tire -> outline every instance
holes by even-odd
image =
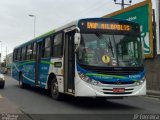
[[[5,83],[4,81],[0,86],[0,89],[4,89]]]
[[[25,88],[26,86],[24,82],[23,83],[23,78],[22,73],[20,73],[19,78],[19,87],[21,88]]]
[[[56,100],[61,100],[62,99],[62,95],[63,94],[59,93],[58,87],[58,83],[56,78],[54,78],[51,82],[51,86],[50,90],[52,98]]]

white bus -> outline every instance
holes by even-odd
[[[114,97],[137,96],[146,94],[146,84],[144,68],[143,61],[143,53],[141,40],[140,33],[140,26],[136,23],[130,22],[125,20],[106,18],[90,18],[86,19],[82,19],[78,20],[58,29],[49,32],[25,43],[15,48],[13,52],[13,64],[12,75],[17,81],[18,79],[20,87],[25,87],[27,84],[33,86],[37,86],[45,89],[49,89],[54,99],[59,99],[65,94],[72,95],[78,97]]]

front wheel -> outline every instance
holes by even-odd
[[[60,100],[62,98],[62,94],[60,93],[59,92],[57,79],[54,78],[51,83],[51,92],[52,98],[56,100]]]

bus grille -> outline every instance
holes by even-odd
[[[116,95],[123,94],[131,94],[133,92],[128,92],[118,93],[108,92],[104,92],[104,94],[112,94]]]
[[[111,82],[103,81],[99,81],[103,84],[108,84],[119,85],[130,84],[134,84],[135,82],[134,81],[122,82]]]
[[[126,91],[124,92],[117,93],[113,92],[113,89],[102,89],[103,93],[106,94],[120,95],[121,93],[121,95],[124,94],[132,94],[134,89],[133,88],[129,88],[124,90]]]
[[[95,70],[92,72],[95,72],[99,74],[103,74],[112,75],[134,75],[139,74],[140,71],[99,71]]]
[[[133,92],[127,92],[119,93],[107,92],[102,92],[105,94],[112,94],[116,95],[123,94],[131,94]]]

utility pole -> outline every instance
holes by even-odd
[[[8,49],[6,45],[6,52],[5,50],[6,54],[6,66],[8,65],[7,61],[8,63],[7,58],[9,50]]]
[[[36,29],[36,15],[29,15],[29,17],[33,17],[34,19],[34,37],[35,39]]]
[[[121,9],[124,9],[124,0],[122,0],[122,4]]]
[[[129,0],[129,4],[125,4],[124,0],[121,1],[123,2],[119,3],[115,2],[118,0],[114,0],[115,4],[121,5],[121,9],[124,9],[124,6],[127,5],[131,5],[132,1],[133,0]]]
[[[7,45],[6,48],[6,55],[5,66],[7,66]]]

